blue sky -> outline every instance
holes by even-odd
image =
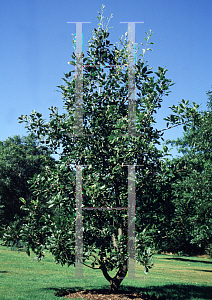
[[[107,0],[86,1],[82,0],[77,1],[67,0],[0,0],[1,9],[0,14],[0,59],[1,63],[0,86],[0,141],[5,140],[8,136],[19,135],[27,135],[23,124],[19,124],[17,118],[22,114],[30,114],[33,109],[43,114],[44,118],[48,119],[49,113],[48,107],[57,106],[61,113],[63,104],[62,99],[57,87],[63,83],[62,78],[65,72],[71,71],[71,66],[67,62],[71,60],[71,55],[74,50],[71,35],[75,33],[75,25],[66,22],[92,22],[83,26],[83,52],[86,53],[86,46],[92,30],[97,27],[98,22],[97,15],[104,3],[104,16],[109,17],[114,14],[108,25],[114,27],[109,30],[112,44],[116,42],[126,33],[127,24],[120,24],[120,22],[135,21],[144,21],[145,23],[136,25],[136,42],[139,46],[144,41],[145,33],[151,29],[153,33],[151,41],[155,43],[152,47],[153,51],[147,53],[145,58],[156,72],[158,66],[168,68],[167,77],[174,81],[175,85],[171,87],[172,92],[168,97],[164,97],[163,107],[157,116],[159,130],[165,128],[165,122],[163,118],[172,112],[168,107],[179,102],[182,98],[202,104],[201,109],[206,109],[207,96],[206,91],[210,90],[212,85],[212,20],[211,16],[212,6],[212,0],[120,0],[113,1]],[[181,127],[166,132],[165,138],[175,138],[182,135],[183,131]]]

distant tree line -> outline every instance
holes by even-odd
[[[26,215],[26,211],[20,209],[23,203],[19,199],[22,197],[28,202],[33,195],[29,181],[30,180],[42,172],[46,166],[54,167],[56,160],[51,157],[51,153],[37,142],[35,135],[31,134],[23,137],[16,135],[12,137],[8,137],[5,141],[0,141],[0,233],[3,234],[3,229],[12,224],[17,219],[22,219]]]

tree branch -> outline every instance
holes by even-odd
[[[92,267],[84,263],[82,264],[90,268],[95,269],[100,269],[100,267],[98,268]]]

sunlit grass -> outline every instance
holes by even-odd
[[[28,257],[25,252],[12,251],[7,247],[0,246],[0,300],[11,299],[17,300],[22,299],[26,300],[37,299],[59,299],[55,296],[55,292],[64,289],[99,289],[104,288],[108,289],[109,285],[100,270],[93,270],[87,267],[83,266],[84,279],[75,279],[75,270],[73,266],[69,267],[55,264],[52,255],[47,252],[45,258],[40,262],[34,259],[35,255]],[[180,257],[168,255],[154,255],[154,266],[146,276],[143,272],[143,267],[139,265],[136,266],[136,276],[141,278],[134,280],[125,278],[120,288],[137,292],[147,292],[150,294],[154,293],[159,296],[165,295],[167,299],[176,300],[212,299],[212,259],[189,257]],[[109,274],[115,275],[114,270]]]

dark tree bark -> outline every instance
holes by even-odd
[[[127,273],[128,269],[127,264],[127,260],[122,264],[121,264],[117,273],[113,278],[109,275],[105,265],[103,262],[101,265],[101,269],[105,278],[110,282],[110,286],[109,291],[111,293],[117,293],[119,288],[122,281],[125,277]]]

